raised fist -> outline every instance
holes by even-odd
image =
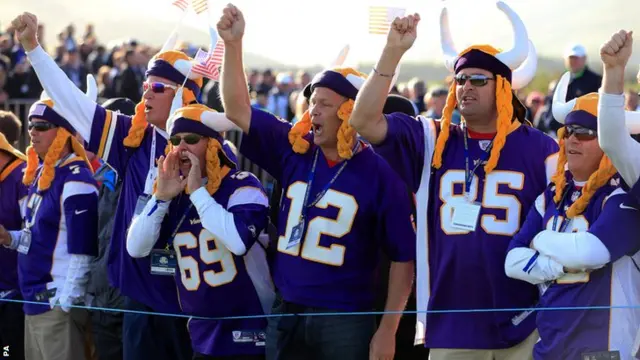
[[[38,20],[36,15],[26,12],[23,13],[12,20],[11,26],[16,32],[18,39],[26,51],[30,51],[38,46],[37,34],[38,24]]]
[[[621,30],[611,36],[610,40],[603,44],[600,51],[601,60],[606,68],[615,68],[619,67],[624,69],[632,53],[632,42],[633,44],[632,32],[628,32],[624,30]]]
[[[236,42],[241,41],[245,30],[245,21],[242,12],[238,8],[231,4],[228,4],[223,10],[223,14],[217,24],[217,30],[219,35],[225,43]]]
[[[392,23],[387,38],[387,47],[391,47],[406,51],[412,46],[417,36],[417,26],[420,20],[419,14],[415,13],[415,14],[402,17],[397,17]]]

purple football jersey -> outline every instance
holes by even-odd
[[[551,168],[547,162],[558,150],[558,144],[553,139],[535,129],[516,122],[511,127],[496,168],[487,176],[484,171],[484,161],[477,168],[469,190],[472,201],[482,204],[475,231],[462,230],[452,225],[453,205],[466,202],[463,190],[465,179],[464,131],[461,126],[451,125],[449,138],[444,151],[441,169],[431,170],[427,224],[428,232],[426,242],[428,249],[427,265],[429,277],[427,309],[439,313],[427,313],[425,346],[429,348],[496,349],[512,347],[527,338],[535,329],[535,319],[532,315],[521,320],[519,312],[510,311],[452,312],[447,311],[482,309],[520,309],[534,306],[538,299],[538,292],[535,286],[507,277],[503,268],[509,242],[519,229],[536,197],[546,189]],[[409,185],[414,192],[418,192],[425,163],[425,132],[423,122],[434,120],[421,117],[414,118],[401,113],[387,114],[388,130],[387,137],[376,149]],[[487,160],[486,151],[492,140],[469,138],[468,143],[471,170],[482,160]]]
[[[288,246],[292,231],[299,223],[310,171],[316,151],[319,151],[315,174],[309,195],[310,203],[336,174],[342,164],[330,167],[322,152],[314,145],[311,133],[307,138],[311,144],[307,154],[296,154],[287,139],[291,125],[264,111],[253,109],[249,134],[244,134],[240,150],[242,154],[274,176],[282,186],[283,192],[279,215],[277,252],[272,267],[275,284],[285,300],[302,305],[342,311],[363,311],[372,309],[375,293],[375,279],[380,250],[386,251],[391,261],[403,262],[415,260],[415,234],[411,221],[411,197],[407,187],[383,159],[374,153],[370,147],[365,147],[350,160],[330,188],[314,207],[309,208],[305,222],[305,230],[298,244]]]
[[[27,187],[22,182],[23,172],[26,166],[25,162],[19,159],[15,159],[5,167],[0,175],[0,224],[4,226],[7,230],[20,230],[22,227],[22,218],[19,204],[25,197],[27,193]],[[18,289],[17,260],[17,252],[13,250],[0,246],[0,299],[14,295]]]
[[[160,276],[152,276],[150,272],[150,257],[131,258],[126,251],[126,233],[134,214],[138,198],[144,194],[151,163],[155,164],[157,159],[163,154],[168,141],[149,125],[145,131],[143,140],[138,148],[126,148],[123,143],[131,126],[131,117],[109,111],[97,105],[92,125],[91,139],[88,149],[107,162],[123,180],[122,188],[116,211],[108,261],[109,279],[113,286],[119,288],[122,294],[148,306],[158,312],[171,313],[180,313],[174,279]]]
[[[611,256],[611,262],[604,267],[587,273],[567,274],[552,282],[541,285],[542,295],[538,306],[542,308],[630,306],[636,306],[640,298],[632,295],[640,274],[628,255],[632,255],[640,249],[640,212],[635,209],[624,209],[619,206],[632,197],[618,189],[619,179],[617,175],[610,183],[597,190],[583,213],[566,223],[565,233],[589,231],[598,237],[607,248]],[[608,309],[586,310],[576,309],[543,311],[537,312],[537,326],[541,340],[534,345],[534,359],[582,359],[584,353],[614,350],[620,351],[623,359],[628,357],[637,326],[633,326],[633,309]],[[562,204],[558,219],[554,220],[557,212],[553,198],[555,194],[555,184],[550,184],[531,209],[521,231],[513,238],[509,248],[528,247],[536,235],[543,230],[560,230],[564,219],[562,209],[566,211],[581,194],[582,188],[573,186],[568,175],[570,189]]]
[[[180,305],[185,314],[201,317],[261,316],[269,310],[274,297],[273,288],[268,270],[264,245],[256,241],[257,237],[267,225],[268,207],[266,196],[258,179],[250,173],[233,170],[223,179],[220,187],[213,196],[215,201],[234,215],[235,226],[247,250],[243,256],[234,255],[224,244],[202,226],[200,216],[188,197],[183,193],[171,202],[168,213],[163,222],[159,239],[154,248],[164,248],[169,238],[177,255],[179,271],[176,271],[175,281],[177,285]],[[266,318],[219,320],[191,319],[188,325],[194,351],[212,356],[225,356],[264,353],[264,339],[259,340],[258,336],[266,328]],[[255,193],[262,194],[263,203],[255,203]],[[244,339],[250,332],[255,342]],[[237,332],[244,334],[241,340],[235,337]],[[170,239],[175,231],[175,238]]]
[[[630,188],[629,193],[629,194],[633,196],[635,201],[638,203],[640,203],[640,180],[639,180]]]
[[[25,314],[34,315],[50,310],[47,297],[43,300],[40,296],[48,290],[61,291],[66,279],[71,254],[98,256],[97,210],[98,198],[97,184],[88,166],[81,158],[75,156],[63,162],[55,170],[55,176],[50,188],[44,191],[37,190],[37,183],[42,169],[41,165],[33,184],[29,187],[24,220],[31,233],[31,243],[27,254],[18,253],[18,269],[20,289],[25,300],[33,302],[46,302],[46,306],[29,303],[24,304]]]

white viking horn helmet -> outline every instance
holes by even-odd
[[[553,95],[553,99],[552,110],[555,120],[564,125],[566,117],[573,109],[576,103],[577,97],[565,103],[570,80],[571,72],[566,72],[559,80]],[[627,128],[631,134],[640,134],[640,112],[632,111],[625,111],[625,119]]]
[[[98,102],[97,101],[98,94],[97,83],[93,75],[89,74],[88,74],[86,78],[87,82],[87,89],[85,95],[88,98],[94,102]],[[50,99],[50,98],[44,89],[41,93],[39,101]]]
[[[240,128],[228,119],[224,113],[222,113],[211,111],[204,111],[201,116],[201,120],[203,124],[217,132],[223,132],[233,130],[240,130]]]
[[[458,52],[456,50],[451,36],[448,15],[448,11],[446,7],[447,6],[443,6],[440,17],[440,34],[442,51],[444,56],[445,66],[450,72],[454,71],[455,62],[458,56]]]
[[[512,89],[516,90],[521,89],[527,86],[534,77],[537,69],[537,55],[535,47],[533,43],[529,39],[529,52],[526,60],[516,69],[512,71],[512,78],[511,85]]]
[[[570,72],[566,72],[560,79],[557,84],[554,92],[552,106],[552,110],[553,116],[558,123],[564,124],[567,115],[572,111],[574,107],[576,102],[575,98],[568,102],[566,102],[567,91],[570,80]]]
[[[496,58],[513,70],[518,68],[527,58],[529,50],[529,40],[526,28],[520,17],[504,2],[499,1],[495,4],[510,20],[514,34],[514,45],[512,49],[508,51],[504,51],[495,55]],[[454,69],[454,65],[459,53],[456,49],[451,35],[448,16],[447,6],[443,6],[440,18],[440,29],[441,45],[445,61],[445,65],[451,73]]]
[[[93,75],[89,74],[88,74],[86,78],[87,87],[86,96],[93,101],[96,102],[98,97],[98,90],[97,83]]]
[[[188,61],[186,60],[180,59],[175,61],[174,67],[179,70],[182,74],[186,76],[188,75],[189,79],[195,80],[201,77],[201,76],[197,74],[190,71],[192,66],[196,64],[195,60]],[[214,27],[213,28],[210,24],[209,28],[210,40],[211,40],[210,47],[209,51],[212,52],[215,48],[218,41],[218,36],[217,32]]]
[[[529,39],[526,27],[521,19],[515,11],[510,8],[507,4],[502,1],[498,1],[496,5],[510,20],[514,34],[514,46],[511,50],[497,54],[495,57],[512,69],[516,69],[527,59],[527,55],[529,51]]]
[[[159,54],[166,51],[172,50],[175,48],[177,41],[178,36],[177,27],[170,35],[163,45],[161,49],[158,53]],[[148,68],[152,67],[153,62],[155,56],[150,59],[148,64]]]
[[[333,61],[330,65],[329,68],[344,66],[343,65],[349,53],[350,49],[350,44],[346,44],[341,50],[338,55]]]

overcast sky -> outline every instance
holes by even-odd
[[[318,2],[303,0],[235,0],[235,4],[244,11],[247,22],[245,49],[287,64],[308,65],[325,64],[331,61],[345,44],[350,44],[352,50],[347,62],[375,61],[384,44],[385,36],[367,34],[367,12],[370,5],[389,5],[406,8],[408,12],[419,12],[422,18],[417,42],[405,57],[406,61],[441,61],[438,28],[441,0],[322,0]],[[637,19],[640,14],[640,2],[625,0],[505,0],[525,21],[531,38],[541,55],[559,58],[569,43],[582,42],[593,59],[597,58],[599,46],[617,29],[640,24]],[[171,4],[171,0],[0,0],[3,9],[0,20],[4,25],[20,10],[34,11],[48,27],[47,39],[51,44],[58,30],[69,21],[74,21],[80,29],[88,22],[95,22],[101,42],[125,34],[155,43],[162,43],[178,20],[180,14]],[[511,47],[512,35],[510,24],[492,0],[447,0],[453,36],[459,50],[469,43],[490,43],[504,48]],[[182,23],[190,40],[206,43],[207,16],[190,13]],[[141,37],[139,28],[154,23],[165,22],[167,30],[165,34],[155,32]],[[216,21],[227,1],[209,0],[212,22]],[[640,51],[636,50],[633,57],[634,65],[640,62]],[[118,26],[112,24],[119,19]]]

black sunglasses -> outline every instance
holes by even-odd
[[[580,141],[587,141],[592,140],[597,138],[597,132],[591,129],[586,128],[582,127],[570,126],[566,126],[565,129],[564,138],[567,139],[571,137],[571,135],[575,135],[576,138]]]
[[[58,126],[52,123],[48,122],[29,122],[28,125],[28,130],[30,131],[34,129],[37,131],[42,132],[47,131],[51,129],[57,128]]]
[[[169,139],[172,145],[177,146],[179,146],[182,140],[184,140],[186,144],[190,145],[194,145],[198,143],[202,138],[202,136],[197,134],[187,134],[189,135],[179,136],[171,136]]]
[[[487,84],[489,80],[494,80],[496,79],[483,75],[478,75],[480,74],[472,75],[460,74],[455,76],[455,80],[458,85],[463,86],[466,84],[467,80],[470,81],[471,85],[475,87],[481,87]]]

